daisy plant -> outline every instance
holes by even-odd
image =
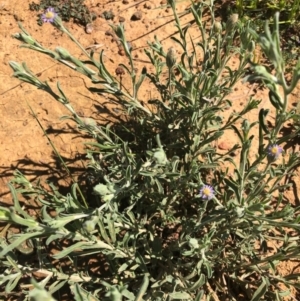
[[[117,105],[123,114],[119,122],[105,124],[99,120],[81,117],[58,82],[56,88],[36,77],[25,63],[9,62],[15,77],[48,93],[69,111],[68,119],[86,136],[91,137],[87,144],[85,165],[87,169],[81,178],[87,204],[82,203],[75,182],[66,195],[51,183],[31,182],[17,170],[10,184],[14,205],[10,208],[2,208],[2,220],[19,228],[19,233],[12,235],[10,240],[1,239],[0,255],[2,259],[0,283],[9,295],[28,274],[33,278],[34,291],[23,290],[28,297],[53,299],[66,287],[74,300],[143,300],[147,301],[182,300],[281,300],[299,286],[298,276],[292,273],[280,274],[277,265],[288,260],[299,260],[300,245],[299,207],[292,205],[284,192],[291,187],[290,177],[300,162],[299,156],[286,148],[287,143],[299,135],[300,129],[295,126],[290,133],[283,135],[282,130],[285,124],[299,117],[296,112],[288,110],[289,95],[295,87],[300,77],[300,63],[296,68],[289,83],[285,78],[285,67],[280,50],[279,19],[276,14],[272,33],[267,24],[263,34],[257,33],[250,22],[240,23],[238,14],[232,15],[222,24],[214,18],[214,3],[205,1],[192,2],[188,10],[194,26],[182,26],[175,1],[169,0],[168,4],[173,13],[177,35],[172,38],[175,47],[165,50],[158,37],[149,42],[145,54],[153,67],[136,68],[132,50],[126,38],[123,24],[111,25],[129,62],[118,66],[118,78],[106,67],[102,50],[98,59],[76,40],[53,9],[48,8],[43,16],[44,23],[51,23],[75,43],[86,57],[84,61],[75,57],[61,45],[54,49],[48,49],[39,43],[20,25],[21,32],[14,35],[25,47],[42,53],[78,72],[92,83],[88,90]],[[261,81],[269,91],[269,100],[274,109],[273,124],[268,118],[269,110],[263,108],[257,112],[260,101],[250,97],[239,111],[236,107],[229,116],[223,112],[236,105],[231,96],[234,85],[243,79],[250,82]],[[252,62],[255,43],[259,43],[266,56],[273,64],[274,72]],[[32,240],[36,252],[23,265],[17,247]],[[37,200],[41,206],[38,218],[28,215],[26,203],[29,198]],[[218,149],[218,140],[233,136],[238,137],[238,142],[225,152]],[[145,100],[138,91],[146,82],[155,93]],[[249,111],[258,116],[256,122],[250,122],[247,118]],[[192,39],[190,32],[195,26],[200,38]],[[230,61],[233,57],[239,61],[233,70]],[[258,139],[258,149],[252,145],[255,135]],[[128,77],[126,89],[120,81]],[[26,205],[21,208],[20,199]],[[246,70],[250,63],[251,70]]]

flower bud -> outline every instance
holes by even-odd
[[[214,32],[217,33],[221,33],[222,31],[222,24],[220,22],[216,21],[214,24]]]
[[[24,68],[18,63],[14,61],[9,61],[9,63],[10,67],[15,71],[13,72],[18,72],[22,73],[25,72]]]
[[[252,41],[248,44],[248,50],[251,54],[255,49],[255,43],[256,42]]]
[[[35,45],[36,41],[29,35],[22,33],[18,33],[14,35],[13,36],[13,37],[26,43],[30,45]]]
[[[248,120],[246,119],[245,119],[242,124],[242,127],[243,131],[248,133],[250,129],[250,124]]]
[[[266,54],[267,55],[268,55],[272,46],[269,40],[269,38],[268,40],[265,36],[261,35],[260,37],[259,35],[259,43]]]
[[[238,218],[239,218],[243,217],[245,213],[245,209],[241,207],[237,207],[234,209]]]
[[[97,216],[92,216],[90,219],[86,220],[83,224],[83,229],[87,231],[89,233],[90,233],[95,230],[95,227],[99,219]]]
[[[88,233],[92,233],[90,232],[94,231],[96,223],[91,220],[88,220],[84,222],[83,225],[83,229],[87,231]]]
[[[159,149],[155,151],[153,155],[153,159],[159,164],[166,164],[167,162],[167,158],[165,153],[163,149]]]
[[[124,40],[124,29],[123,25],[116,25],[118,26],[114,26],[112,27],[114,31],[118,38],[122,40],[123,38]]]
[[[94,127],[98,126],[97,125],[97,123],[94,119],[90,118],[83,118],[82,121],[83,121],[84,125]]]
[[[176,63],[175,49],[172,46],[168,51],[166,57],[166,64],[169,69],[171,69]]]
[[[190,238],[189,243],[188,241],[189,246],[193,249],[197,249],[199,248],[199,244],[197,239],[193,238]]]

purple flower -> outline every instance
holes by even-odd
[[[271,158],[276,160],[280,155],[283,151],[283,148],[280,146],[276,144],[272,145],[271,144],[268,148],[268,154]]]
[[[214,191],[213,187],[212,187],[208,185],[205,185],[201,188],[200,193],[200,197],[205,200],[211,200],[214,196]]]
[[[48,23],[53,23],[54,20],[57,15],[57,14],[54,9],[55,8],[49,7],[41,17],[42,21],[45,23],[50,22]]]

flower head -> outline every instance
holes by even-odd
[[[200,193],[200,197],[205,200],[211,200],[214,196],[214,191],[213,187],[212,187],[208,185],[205,185],[201,188]]]
[[[49,7],[41,17],[42,21],[45,23],[50,22],[48,23],[53,23],[54,20],[57,15],[57,14],[54,9],[55,8]]]
[[[235,26],[238,21],[239,17],[239,15],[237,14],[232,14],[227,21],[226,26],[226,32],[229,33],[233,30],[231,29],[234,29]]]
[[[283,148],[280,146],[276,144],[272,145],[271,144],[268,148],[268,154],[270,158],[271,156],[271,158],[276,160],[280,155],[283,151]]]

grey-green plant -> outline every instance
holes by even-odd
[[[285,80],[285,65],[280,49],[279,18],[276,14],[272,32],[266,23],[265,34],[258,34],[251,27],[251,22],[239,23],[237,14],[230,17],[225,29],[214,17],[213,2],[192,3],[190,10],[201,37],[198,43],[189,36],[189,27],[182,27],[173,0],[169,0],[178,34],[173,40],[183,54],[179,57],[174,49],[165,51],[157,36],[145,52],[155,70],[150,73],[145,66],[140,73],[136,72],[132,51],[126,40],[123,25],[112,26],[130,63],[121,65],[131,80],[131,87],[123,88],[120,82],[105,66],[103,50],[97,59],[93,51],[87,52],[63,24],[58,15],[53,18],[53,24],[80,47],[88,60],[79,60],[61,46],[53,50],[44,48],[20,25],[21,32],[13,36],[23,42],[22,46],[45,54],[86,76],[94,86],[89,90],[100,95],[107,94],[123,113],[120,122],[104,125],[95,120],[79,116],[58,82],[56,91],[46,82],[40,80],[24,63],[10,62],[15,77],[48,93],[69,110],[70,115],[63,118],[73,120],[80,131],[91,136],[92,142],[87,143],[87,166],[92,172],[96,182],[93,186],[93,202],[89,201],[90,195],[81,196],[78,183],[73,184],[68,194],[64,195],[51,183],[31,182],[17,170],[9,184],[14,204],[11,208],[1,208],[0,220],[19,226],[20,230],[10,241],[1,240],[1,270],[0,283],[8,294],[15,290],[22,276],[37,272],[47,279],[42,283],[33,282],[35,296],[46,296],[51,300],[51,294],[67,286],[77,300],[226,300],[278,300],[290,294],[292,287],[299,289],[299,274],[280,275],[276,266],[286,260],[299,260],[299,207],[293,206],[283,192],[291,187],[290,178],[300,162],[298,155],[292,151],[283,155],[283,145],[299,135],[300,127],[296,124],[290,133],[284,136],[281,131],[288,121],[300,119],[298,112],[288,110],[289,97],[300,77],[300,63],[296,66],[290,85]],[[257,113],[258,121],[250,123],[245,114],[255,111],[261,101],[250,98],[240,112],[233,111],[227,119],[223,112],[231,107],[230,94],[235,84],[242,78],[246,81],[261,80],[269,90],[270,102],[275,109],[275,119],[273,125],[267,124],[268,110],[263,108]],[[37,264],[29,266],[22,265],[17,255],[21,245],[31,240],[36,247]],[[258,42],[276,70],[276,74],[269,73],[266,68],[251,62],[255,45],[254,40]],[[21,196],[39,201],[42,207],[39,219],[30,216],[20,204]],[[220,153],[216,147],[219,137],[230,137],[234,132],[239,139],[239,143],[225,153]],[[159,96],[149,99],[140,99],[139,90],[147,78]],[[83,262],[92,257],[98,258],[100,274],[93,273]],[[70,262],[72,269],[57,268],[53,261]],[[230,68],[230,60],[233,56],[240,63],[236,69]],[[45,251],[52,246],[58,248],[56,253],[45,257]],[[259,149],[253,149],[252,143],[256,134],[259,138]],[[252,64],[252,74],[245,77],[247,63]],[[210,13],[209,21],[204,21],[203,11]],[[165,69],[168,74],[167,80],[163,75]],[[250,161],[253,152],[257,157]]]
[[[273,23],[273,16],[275,12],[280,12],[280,32],[283,52],[284,54],[283,58],[288,63],[287,67],[292,69],[298,59],[300,54],[299,49],[299,34],[298,34],[300,26],[300,0],[293,1],[289,0],[285,1],[281,0],[237,0],[233,5],[227,6],[237,12],[242,19],[251,19],[255,25],[259,28],[259,32],[264,30],[264,22],[268,20]],[[260,60],[264,60],[266,64],[266,57],[260,57]],[[220,10],[225,9],[221,5]],[[287,68],[287,74],[289,71]]]
[[[252,15],[257,18],[258,17],[262,17],[270,15],[270,13],[279,12],[283,15],[281,22],[281,24],[292,24],[299,21],[300,13],[300,0],[293,1],[287,0],[288,1],[276,0],[271,0],[273,1],[265,0],[261,1],[257,0],[236,0],[236,9],[240,15],[247,14]]]

